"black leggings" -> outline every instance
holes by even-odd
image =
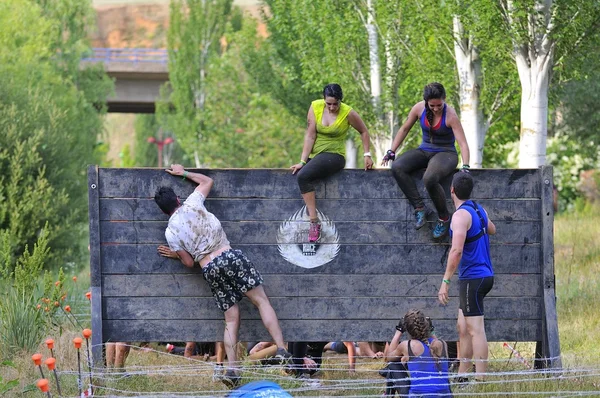
[[[316,369],[309,370],[304,368],[304,357],[309,356],[316,362],[318,369],[321,365],[322,361],[322,353],[324,348],[327,343],[325,342],[313,342],[309,343],[305,342],[288,342],[288,351],[292,356],[292,369],[294,369],[294,373],[297,375],[304,373],[312,374],[316,372]]]
[[[343,169],[345,165],[345,158],[338,154],[323,152],[308,161],[300,170],[297,175],[298,179],[298,183],[301,193],[303,194],[315,191],[314,182],[332,175]]]
[[[441,180],[454,172],[458,163],[458,156],[456,152],[429,152],[419,149],[413,149],[402,154],[392,163],[392,173],[399,186],[411,204],[415,209],[424,207],[424,203],[410,174],[419,169],[426,168],[423,178],[424,184],[432,200],[440,218],[445,218],[449,216],[444,190],[440,183]]]

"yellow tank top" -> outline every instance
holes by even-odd
[[[316,100],[311,103],[315,116],[317,133],[315,142],[311,154],[311,158],[322,152],[335,153],[345,157],[345,142],[350,125],[347,118],[352,108],[348,105],[344,103],[340,103],[340,108],[336,119],[334,123],[328,126],[323,126],[322,119],[325,107],[325,99]]]

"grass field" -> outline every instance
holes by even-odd
[[[490,369],[493,373],[484,384],[472,385],[462,389],[454,389],[455,396],[517,396],[530,397],[600,396],[600,344],[599,313],[600,293],[599,289],[600,255],[600,211],[596,208],[581,213],[559,215],[555,221],[555,260],[557,288],[559,327],[564,368],[562,373],[530,373],[522,363],[510,357],[510,352],[497,343],[491,344]],[[153,346],[157,351],[132,350],[127,363],[128,378],[116,373],[96,378],[97,395],[163,396],[168,395],[202,395],[223,396],[228,392],[221,383],[212,381],[212,364],[199,360],[188,360],[164,353],[164,347]],[[256,367],[247,361],[243,380],[272,379],[296,396],[381,396],[385,380],[376,373],[383,365],[382,360],[359,359],[356,373],[350,374],[346,371],[345,356],[332,354],[325,359],[322,372],[316,377],[321,387],[306,385],[284,375],[281,369]],[[37,390],[27,392],[39,377],[39,371],[33,367],[29,353],[25,353],[0,367],[0,396],[9,380],[18,380],[18,385],[6,392],[4,396],[41,396]],[[77,396],[76,372],[77,366],[76,354],[70,342],[78,333],[68,324],[64,324],[61,337],[57,338],[58,330],[53,332],[57,348],[56,354],[64,396]],[[530,343],[517,343],[516,347],[529,362],[533,356],[534,345]],[[47,350],[40,344],[40,351],[47,355]],[[51,380],[52,391],[57,391]]]

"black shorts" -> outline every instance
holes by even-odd
[[[239,250],[230,249],[221,253],[211,261],[202,269],[203,275],[209,286],[218,306],[222,311],[226,311],[242,299],[246,292],[254,288],[259,286],[263,283],[263,279],[250,260]]]
[[[489,277],[472,279],[459,280],[459,285],[460,309],[462,310],[465,317],[472,316],[484,316],[484,309],[483,300],[492,288],[494,281],[494,276]]]

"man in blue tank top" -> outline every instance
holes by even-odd
[[[449,302],[448,291],[450,280],[458,267],[459,274],[459,290],[460,304],[458,314],[458,325],[461,362],[459,368],[459,376],[464,375],[471,367],[471,360],[475,358],[476,374],[483,375],[487,370],[488,348],[484,323],[484,310],[483,301],[485,297],[493,287],[494,276],[490,256],[489,235],[496,234],[496,227],[488,217],[485,209],[470,199],[474,184],[472,176],[467,172],[459,172],[454,175],[451,188],[451,196],[457,209],[452,218],[450,229],[450,235],[452,240],[451,249],[448,257],[446,270],[438,295],[439,302],[445,305]]]

